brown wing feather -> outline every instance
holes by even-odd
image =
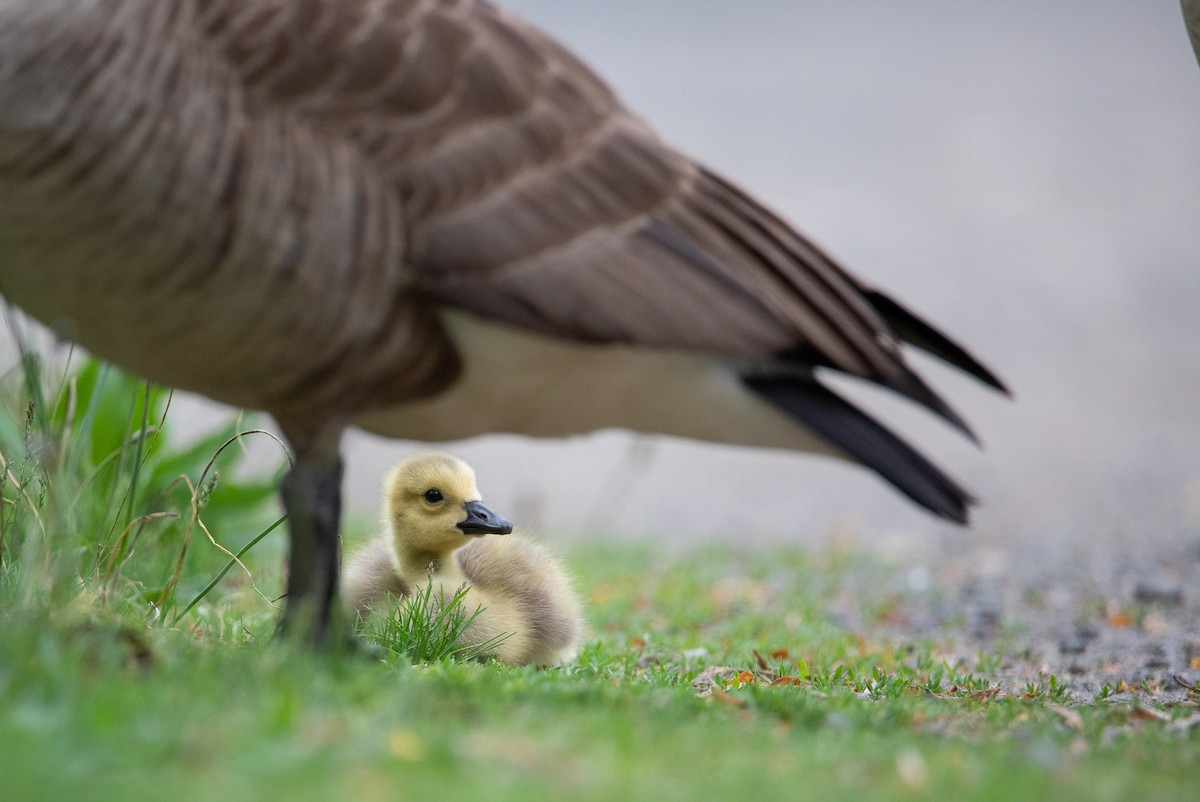
[[[250,91],[264,103],[280,103],[333,137],[350,138],[393,183],[404,202],[409,258],[419,269],[418,285],[443,302],[547,333],[586,340],[625,341],[763,359],[786,353],[814,355],[817,362],[902,390],[914,385],[889,328],[854,281],[833,260],[740,190],[666,145],[628,111],[591,71],[536,28],[482,0],[447,2],[404,0],[300,0],[294,3],[209,0],[206,18],[211,32],[242,70]]]

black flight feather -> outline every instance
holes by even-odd
[[[976,502],[973,496],[899,437],[852,404],[809,377],[790,375],[746,375],[741,378],[747,387],[774,404],[863,465],[873,470],[914,501],[937,515],[960,524],[968,522],[968,508]]]

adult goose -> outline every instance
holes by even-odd
[[[484,0],[0,0],[0,290],[8,301],[100,356],[152,380],[272,414],[297,454],[281,490],[292,533],[284,629],[325,642],[338,581],[337,536],[342,468],[337,444],[347,425],[418,440],[455,439],[493,430],[550,436],[609,427],[832,454],[859,461],[939,516],[965,522],[971,496],[908,445],[816,381],[818,367],[858,376],[909,397],[966,431],[963,420],[904,362],[900,342],[923,348],[998,389],[1001,382],[966,351],[892,298],[858,279],[737,186],[664,143],[576,58],[537,28]]]

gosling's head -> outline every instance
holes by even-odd
[[[387,524],[390,528],[397,548],[406,552],[445,553],[461,547],[473,536],[511,533],[512,524],[484,505],[477,487],[474,472],[465,462],[444,454],[430,454],[409,459],[392,469],[385,481]]]

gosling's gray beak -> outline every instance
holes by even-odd
[[[480,501],[468,501],[463,504],[468,517],[457,525],[466,535],[507,534],[512,532],[513,527],[511,523],[490,509]]]

